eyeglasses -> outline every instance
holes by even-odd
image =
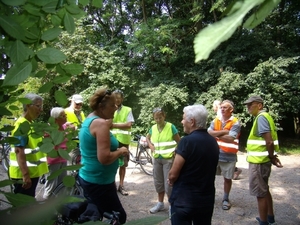
[[[32,105],[38,108],[38,109],[42,109],[43,107],[43,105],[30,104]]]
[[[112,91],[110,90],[106,90],[103,96],[98,99],[98,104],[102,102],[102,101],[106,95],[111,95],[112,93]]]
[[[153,113],[160,112],[164,111],[161,109],[163,108],[154,108],[153,111]]]

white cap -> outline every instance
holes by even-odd
[[[81,95],[77,94],[76,94],[74,95],[73,95],[71,100],[75,102],[76,103],[83,103],[83,97]]]

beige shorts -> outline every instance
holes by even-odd
[[[250,194],[257,197],[263,197],[268,193],[269,189],[268,180],[270,176],[271,172],[271,166],[272,166],[271,162],[266,162],[268,163],[259,164],[255,164],[249,163],[249,186]]]
[[[170,196],[172,188],[168,183],[167,181],[168,177],[168,174],[172,166],[173,160],[173,158],[169,159],[154,158],[153,161],[153,171],[154,185],[157,193],[160,193],[164,191],[168,197]]]
[[[224,178],[229,179],[233,179],[235,169],[236,165],[236,162],[220,162],[219,160],[217,167],[216,175],[222,175]]]

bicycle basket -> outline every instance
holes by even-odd
[[[144,147],[148,147],[148,142],[147,144],[146,137],[145,136],[141,136],[140,141],[139,139],[139,144]]]

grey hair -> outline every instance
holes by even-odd
[[[196,127],[199,128],[206,128],[207,119],[208,113],[205,107],[206,106],[204,106],[200,104],[194,104],[196,105],[191,105],[184,107],[183,111],[187,120],[189,121],[192,119],[194,119],[196,124]]]
[[[234,104],[231,100],[225,99],[227,100],[224,100],[221,104],[227,103],[230,104],[231,108],[234,109]]]
[[[24,98],[26,98],[30,100],[31,100],[31,104],[35,103],[35,101],[39,100],[43,101],[43,98],[40,96],[36,94],[32,93],[29,93],[25,95]],[[26,106],[29,104],[23,104],[23,109],[24,113],[26,110]]]
[[[50,113],[51,117],[53,117],[55,119],[59,117],[60,115],[64,110],[64,108],[60,107],[55,107],[53,108],[52,108]]]

